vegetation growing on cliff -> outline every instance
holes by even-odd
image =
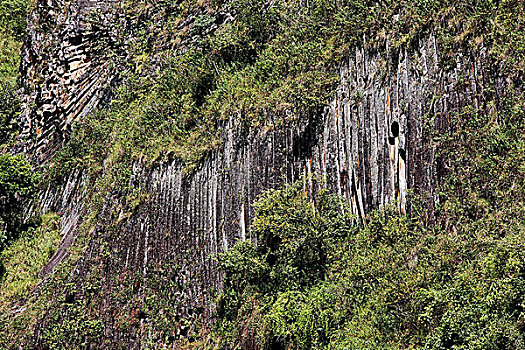
[[[300,3],[285,1],[216,1],[206,4],[184,1],[174,4],[162,2],[135,2],[131,0],[126,4],[128,22],[119,33],[113,51],[107,54],[117,57],[126,52],[121,78],[124,84],[115,91],[115,99],[108,108],[83,121],[76,129],[68,154],[76,154],[73,159],[80,160],[88,153],[88,164],[100,163],[106,158],[117,158],[116,163],[139,159],[148,163],[171,156],[183,159],[190,170],[210,151],[220,147],[220,134],[226,120],[233,115],[251,127],[292,122],[317,115],[329,101],[337,79],[337,66],[357,46],[364,46],[371,50],[385,51],[393,64],[400,49],[416,47],[420,39],[431,33],[437,36],[443,70],[453,68],[458,54],[474,50],[484,50],[495,69],[517,82],[524,77],[525,48],[522,41],[524,4],[518,0],[493,1],[481,0],[466,4],[453,1],[340,1],[314,0]],[[119,43],[126,43],[125,49]]]
[[[24,155],[17,156],[5,155],[0,155],[0,251],[9,243],[16,238],[22,228],[24,205],[36,194],[36,186],[39,180],[38,174],[33,171],[30,164],[27,161]]]
[[[448,1],[331,1],[313,0],[301,5],[287,1],[235,1],[196,5],[194,1],[130,2],[128,9],[129,26],[119,33],[121,40],[106,49],[113,55],[124,49],[126,65],[112,102],[79,124],[53,166],[59,173],[74,167],[88,168],[92,176],[89,216],[68,262],[61,266],[35,305],[49,301],[47,327],[40,336],[50,347],[85,346],[104,340],[101,319],[114,320],[119,331],[132,337],[153,333],[168,344],[186,337],[197,347],[328,349],[416,348],[439,349],[517,349],[525,347],[524,276],[525,178],[524,99],[521,79],[524,75],[524,3],[518,0],[458,2]],[[183,159],[189,168],[197,166],[208,151],[220,147],[220,134],[226,120],[233,114],[249,127],[290,123],[316,115],[329,100],[338,63],[356,46],[363,45],[370,50],[383,50],[392,58],[401,47],[411,47],[431,31],[437,36],[443,70],[454,68],[456,54],[484,50],[490,70],[506,77],[509,89],[502,94],[496,91],[494,77],[488,77],[477,106],[467,106],[457,115],[449,115],[450,131],[432,138],[440,153],[443,176],[437,208],[429,213],[415,204],[409,214],[401,217],[390,207],[370,214],[364,226],[353,225],[341,200],[324,192],[309,199],[300,183],[265,193],[255,205],[258,215],[251,229],[258,242],[242,242],[219,258],[227,287],[219,298],[216,329],[188,334],[190,320],[182,319],[170,301],[185,289],[184,283],[171,275],[178,267],[154,266],[144,287],[142,272],[122,272],[115,284],[122,289],[107,296],[100,284],[104,263],[112,259],[111,239],[126,219],[117,210],[109,215],[108,234],[90,237],[105,201],[117,192],[131,199],[144,198],[129,191],[132,162],[151,164],[174,157]],[[30,248],[41,253],[30,264],[32,273],[39,269],[58,238],[55,224],[49,224],[50,232],[36,230],[36,237],[24,236],[1,256],[8,272],[1,288],[6,304],[29,290],[36,282],[34,273],[17,286],[14,276],[21,252]],[[80,288],[69,276],[87,241],[93,239],[100,250],[94,271]],[[14,326],[17,340],[29,335],[41,309],[28,303],[32,318],[7,317],[1,326]],[[1,112],[8,116],[4,125],[11,125],[16,107],[12,78]],[[7,173],[29,175],[29,168],[21,163]],[[107,297],[115,303],[100,311],[97,302]],[[196,12],[190,25],[180,24]],[[66,290],[59,296],[52,293],[61,286]],[[7,329],[0,341],[9,344]],[[13,73],[15,65],[9,62],[8,71]]]
[[[408,215],[399,215],[393,206],[369,214],[365,227],[353,225],[343,202],[323,192],[309,199],[304,192],[302,182],[265,193],[255,205],[257,213],[251,232],[258,237],[258,243],[241,242],[219,257],[219,266],[225,273],[225,288],[218,300],[218,325],[206,344],[211,347],[227,347],[235,349],[450,349],[522,349],[525,345],[525,276],[525,254],[521,248],[525,239],[525,171],[514,168],[501,173],[498,181],[515,180],[513,188],[497,187],[506,194],[488,204],[472,188],[458,196],[448,185],[441,188],[449,195],[438,213],[439,225],[427,226],[416,208]],[[502,145],[518,148],[507,155],[523,167],[525,146],[521,138],[512,133],[499,139]],[[480,159],[467,166],[470,172],[486,162]],[[502,204],[510,193],[514,195],[512,203]],[[466,165],[459,158],[455,164]],[[484,151],[491,152],[489,145]]]
[[[6,154],[9,147],[13,146],[18,128],[18,118],[20,111],[20,101],[17,91],[19,87],[19,71],[20,57],[19,52],[23,39],[26,23],[25,21],[30,2],[25,0],[5,0],[0,3],[0,154],[0,252],[20,234],[22,230],[24,204],[34,196],[40,178],[34,171],[24,155],[14,156]]]
[[[14,141],[12,133],[17,129],[17,118],[20,107],[20,101],[15,91],[19,88],[19,74],[20,56],[19,52],[22,44],[26,25],[26,18],[31,2],[27,0],[2,0],[0,3],[0,143],[4,149],[6,143]]]
[[[26,335],[34,330],[37,318],[41,316],[43,307],[48,300],[46,295],[38,288],[42,280],[41,272],[57,248],[61,238],[59,227],[60,223],[58,215],[53,213],[48,213],[40,218],[33,226],[28,228],[0,254],[0,307],[2,311],[0,315],[0,344],[6,348],[23,343],[20,335]]]
[[[0,291],[0,299],[3,309],[7,309],[9,304],[26,297],[37,284],[40,280],[38,277],[42,269],[49,260],[56,249],[60,240],[59,219],[57,215],[51,213],[45,215],[41,218],[42,222],[36,227],[31,227],[9,247],[0,253],[0,265],[2,269],[2,275]]]
[[[0,344],[13,344],[14,329],[7,320],[5,311],[10,310],[18,300],[26,298],[41,279],[39,273],[58,245],[60,238],[57,215],[49,214],[42,217],[28,218],[25,211],[27,203],[35,197],[41,177],[32,167],[24,155],[13,156],[7,152],[16,142],[21,104],[17,91],[20,87],[19,82],[20,49],[24,38],[27,14],[33,1],[19,0],[1,0],[0,5],[0,202],[0,307],[3,311],[0,315]]]
[[[425,205],[425,194],[411,198],[412,210],[405,216],[398,215],[392,207],[369,214],[364,227],[350,225],[347,217],[334,207],[328,210],[320,205],[323,196],[311,198],[302,193],[300,184],[266,193],[255,207],[259,209],[252,229],[259,239],[255,246],[250,242],[242,242],[220,257],[220,265],[225,273],[226,288],[219,298],[218,326],[207,344],[246,349],[258,348],[329,349],[522,349],[525,345],[524,279],[525,259],[522,248],[525,241],[525,98],[520,80],[516,79],[503,95],[496,92],[494,79],[487,83],[480,106],[466,106],[449,120],[449,129],[432,135],[442,161],[442,183],[438,186],[439,202],[435,209]],[[505,55],[496,59],[498,70],[511,65],[510,77],[522,75],[521,61]],[[303,247],[312,230],[319,244],[307,248],[308,253],[288,255],[286,247]],[[321,264],[305,264],[292,260],[296,256],[316,257],[320,249],[326,258]],[[289,283],[285,275],[277,280],[284,284],[276,285],[270,275],[292,270],[297,281]],[[305,276],[296,272],[307,266],[317,266],[317,271]],[[331,222],[329,227],[317,230],[315,222]],[[267,240],[268,231],[277,239]],[[508,13],[502,18],[510,25]],[[498,56],[503,51],[493,48]],[[519,22],[522,15],[513,18]]]
[[[211,344],[247,349],[257,348],[332,349],[420,348],[427,349],[518,349],[525,346],[524,278],[525,258],[521,252],[525,236],[525,115],[522,85],[523,67],[523,43],[516,39],[524,34],[523,3],[480,1],[467,6],[466,11],[458,13],[445,2],[415,2],[413,11],[401,11],[401,20],[375,35],[387,35],[395,45],[409,45],[428,30],[437,33],[442,47],[441,62],[444,70],[455,64],[455,56],[460,50],[488,47],[494,69],[503,70],[513,82],[503,97],[495,91],[495,81],[489,80],[481,106],[467,106],[457,115],[451,117],[449,131],[434,135],[443,164],[443,183],[439,186],[440,204],[430,212],[415,205],[407,216],[400,216],[389,208],[370,214],[364,227],[350,226],[345,216],[333,208],[327,212],[316,205],[323,200],[309,201],[298,186],[267,193],[255,207],[260,209],[252,231],[259,236],[258,245],[243,241],[220,258],[220,265],[225,273],[226,288],[219,299],[218,327],[211,337]],[[286,247],[304,248],[312,229],[319,244],[305,248],[307,253],[289,255]],[[320,264],[301,263],[293,258],[303,256],[315,257],[322,250],[327,258]],[[317,266],[317,271],[306,276],[297,272],[303,268]],[[330,221],[331,227],[316,230],[315,222]],[[368,45],[376,46],[378,37],[370,34]],[[288,270],[297,280],[291,284],[285,274]],[[267,231],[273,232],[274,240],[267,240]],[[405,6],[400,2],[392,14]],[[277,285],[271,275],[280,275]]]

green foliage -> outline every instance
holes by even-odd
[[[30,1],[26,0],[2,0],[0,3],[0,80],[2,83],[6,80],[12,80],[17,76],[20,57],[19,52],[20,47],[25,31],[27,14],[30,7]]]
[[[507,96],[499,101],[498,112],[485,113],[468,108],[452,120],[453,124],[451,131],[439,136],[438,140],[443,143],[442,151],[450,160],[446,166],[447,173],[455,175],[447,177],[442,189],[444,200],[440,208],[440,214],[447,217],[449,222],[448,227],[457,230],[470,228],[478,231],[482,225],[490,225],[490,230],[504,237],[508,230],[512,230],[523,223],[525,196],[525,145],[522,134],[525,130],[525,113],[522,104],[525,97],[521,91],[516,93],[509,92]],[[489,109],[493,108],[498,98],[494,97],[489,103]]]
[[[45,265],[58,247],[61,237],[59,226],[59,217],[53,213],[49,213],[42,216],[38,225],[29,228],[16,240],[0,254],[0,348],[10,348],[15,344],[21,344],[20,336],[29,333],[33,328],[37,319],[42,313],[41,307],[46,303],[46,297],[39,295],[41,302],[36,308],[30,303],[26,304],[27,310],[23,313],[18,313],[19,300],[25,301],[35,299],[34,290],[42,280],[40,274]]]
[[[16,40],[21,41],[25,31],[27,14],[30,8],[32,1],[24,0],[2,0],[0,3],[0,32],[12,35]]]
[[[0,278],[1,282],[0,293],[0,301],[4,307],[15,300],[25,297],[36,285],[39,280],[39,273],[55,251],[60,241],[59,218],[56,214],[50,213],[43,216],[39,225],[35,227],[31,227],[20,235],[7,249],[0,253],[0,263],[3,267],[3,273]]]
[[[332,224],[334,220],[341,220],[337,211],[339,202],[323,191],[316,196],[316,202],[309,201],[302,189],[304,183],[298,182],[281,190],[269,191],[255,203],[256,217],[252,224],[252,231],[260,245],[260,254],[267,262],[271,269],[268,277],[258,280],[265,281],[264,286],[270,289],[260,291],[265,293],[283,290],[299,290],[309,286],[315,281],[323,278],[327,257],[327,243],[329,238],[335,234]]]
[[[55,308],[50,316],[49,326],[46,329],[43,338],[49,347],[55,349],[68,349],[73,346],[77,348],[85,348],[102,336],[104,327],[102,321],[94,314],[92,301],[93,297],[97,295],[100,288],[100,280],[96,281],[93,279],[88,280],[81,290],[77,290],[75,283],[69,283],[63,286],[62,293],[57,300],[59,307]],[[83,297],[77,300],[75,297],[77,293],[81,293]]]
[[[301,310],[299,304],[304,301],[304,294],[325,277],[329,259],[329,248],[332,242],[350,230],[350,217],[338,211],[342,204],[340,200],[324,191],[317,194],[314,201],[309,200],[303,190],[304,182],[298,182],[278,190],[271,190],[263,194],[255,204],[256,216],[252,225],[251,234],[256,237],[259,243],[256,247],[251,241],[240,242],[227,252],[220,255],[219,266],[225,273],[225,284],[224,293],[220,296],[218,314],[222,321],[221,326],[222,332],[237,334],[250,344],[258,344],[262,346],[268,342],[264,333],[256,332],[250,335],[255,339],[250,339],[242,325],[253,329],[255,321],[259,328],[290,339],[294,328],[285,326],[298,317],[303,322]],[[283,308],[299,314],[289,315],[283,321],[281,312]],[[257,320],[263,316],[263,311],[268,312],[267,319]],[[309,332],[304,344],[311,345]],[[310,326],[302,323],[296,327]]]
[[[0,144],[2,148],[11,141],[11,137],[17,126],[17,117],[20,110],[20,101],[16,93],[17,84],[12,81],[4,80],[0,79]]]
[[[0,31],[0,81],[2,84],[2,90],[10,86],[5,84],[13,84],[17,83],[18,73],[20,61],[20,56],[19,51],[21,46],[21,42],[16,40],[14,37],[9,34]]]
[[[327,245],[327,258],[324,266],[325,274],[316,278],[305,288],[297,289],[294,284],[272,289],[275,284],[270,278],[258,278],[262,273],[268,275],[268,268],[254,252],[267,249],[243,242],[221,257],[221,265],[226,274],[225,292],[220,299],[224,311],[229,306],[229,313],[219,313],[219,335],[236,347],[246,348],[246,334],[254,336],[253,342],[262,348],[278,339],[286,346],[299,349],[321,348],[334,349],[413,348],[441,349],[453,347],[459,349],[518,349],[524,346],[523,324],[525,315],[522,307],[525,284],[523,274],[525,255],[517,247],[525,238],[525,232],[522,228],[503,239],[482,238],[483,234],[456,234],[428,230],[416,218],[400,217],[393,210],[387,209],[371,214],[365,227],[350,227],[341,215],[334,224],[348,233]],[[308,202],[304,200],[287,209],[301,211]],[[281,283],[286,283],[288,275],[284,274]],[[303,232],[299,223],[297,232]],[[278,258],[289,259],[288,254]]]
[[[1,225],[0,242],[0,247],[3,247],[18,235],[23,218],[23,208],[28,199],[32,198],[36,192],[36,186],[39,180],[39,174],[33,171],[31,166],[23,155],[15,156],[5,154],[0,156],[0,221]]]
[[[16,92],[19,88],[18,79],[20,60],[20,48],[22,43],[26,25],[26,17],[30,7],[30,1],[26,0],[2,0],[0,3],[0,145],[3,149],[12,139],[12,135],[17,129],[17,119],[20,108],[20,101]]]

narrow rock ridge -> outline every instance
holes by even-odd
[[[85,171],[81,170],[75,170],[63,179],[64,186],[57,190],[53,185],[49,185],[45,191],[41,195],[38,211],[44,213],[51,211],[57,211],[61,218],[61,231],[62,239],[59,247],[42,271],[40,276],[45,277],[51,274],[57,265],[62,262],[69,252],[69,250],[77,235],[79,227],[83,220],[86,213],[86,207],[84,202],[86,198],[85,186],[88,178]]]

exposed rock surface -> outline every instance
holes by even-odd
[[[134,165],[131,185],[149,194],[149,198],[130,214],[120,207],[118,196],[107,198],[96,229],[84,255],[69,278],[80,290],[90,275],[98,275],[105,283],[97,297],[96,313],[104,323],[103,339],[120,340],[134,348],[143,346],[145,339],[160,341],[166,335],[158,328],[138,336],[151,314],[143,315],[133,337],[121,329],[116,314],[128,304],[115,296],[126,287],[123,276],[129,273],[144,277],[127,297],[143,307],[147,279],[152,278],[159,290],[170,290],[171,306],[179,316],[179,333],[173,336],[185,336],[196,320],[210,320],[213,311],[212,296],[222,286],[213,256],[231,246],[237,239],[251,239],[249,227],[253,217],[252,203],[263,190],[310,175],[326,176],[328,188],[346,198],[356,216],[361,218],[372,209],[397,201],[401,213],[407,209],[407,189],[426,194],[430,205],[438,199],[432,190],[439,179],[439,164],[424,129],[425,125],[440,129],[447,128],[448,116],[466,105],[479,103],[479,94],[486,80],[492,78],[483,68],[483,53],[472,57],[458,57],[455,69],[445,72],[438,66],[439,44],[430,36],[410,53],[402,51],[396,58],[358,48],[340,68],[341,82],[331,103],[320,116],[314,117],[298,126],[268,125],[252,131],[242,127],[234,115],[223,128],[223,147],[214,153],[190,176],[184,174],[182,165],[177,159],[148,170],[138,164]],[[83,19],[90,6],[104,2],[79,1],[68,6],[55,5],[55,10],[41,2],[34,15],[24,53],[24,81],[35,90],[27,97],[24,115],[27,135],[37,132],[36,141],[28,143],[27,150],[44,159],[58,146],[68,128],[96,106],[112,76],[109,64],[95,54],[96,39]],[[61,191],[48,191],[42,199],[42,209],[62,212],[64,240],[61,247],[43,273],[49,274],[67,253],[86,209],[82,201],[84,175],[80,171],[70,175]],[[45,343],[45,332],[52,317],[53,305],[47,314],[42,316],[34,341],[38,346]],[[322,184],[308,177],[305,186],[308,191],[315,191]],[[38,26],[56,23],[51,29],[39,30]],[[80,301],[86,296],[79,292],[74,297]],[[430,123],[424,124],[429,117],[437,117]],[[68,321],[65,314],[59,322]]]
[[[105,89],[112,81],[114,77],[111,62],[101,54],[101,38],[110,36],[108,31],[96,26],[101,23],[111,23],[120,0],[94,1],[80,0],[76,1],[58,0],[38,1],[28,23],[28,35],[22,51],[22,80],[25,92],[22,119],[23,132],[20,139],[24,142],[24,151],[40,161],[46,160],[61,144],[74,122],[79,120],[94,109],[104,96]]]

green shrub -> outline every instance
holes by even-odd
[[[50,213],[43,216],[39,226],[30,228],[21,234],[7,249],[0,253],[0,262],[3,266],[4,272],[0,278],[1,283],[0,294],[0,302],[5,306],[14,301],[25,297],[36,285],[39,280],[39,274],[56,250],[61,238],[59,227],[59,218],[56,214]]]
[[[243,341],[264,346],[268,341],[266,332],[290,339],[294,329],[283,326],[296,318],[303,323],[303,317],[310,317],[314,315],[301,313],[300,303],[306,298],[302,295],[325,277],[329,259],[329,245],[348,227],[351,218],[344,214],[340,214],[341,201],[324,190],[317,194],[314,201],[310,200],[303,191],[304,182],[298,182],[277,190],[271,190],[263,194],[255,204],[256,215],[250,233],[258,242],[257,247],[250,241],[240,242],[227,252],[220,255],[219,266],[225,273],[225,289],[219,300],[219,314],[223,331],[243,335]],[[290,307],[289,311],[299,313],[296,315],[282,316],[283,303]],[[254,328],[255,323],[259,329],[251,333],[246,328]],[[246,334],[247,330],[252,338],[250,342]],[[305,344],[310,344],[310,340],[304,340]],[[312,337],[308,332],[305,337]],[[299,328],[308,326],[301,324]],[[257,302],[253,304],[254,297]]]
[[[16,91],[20,88],[19,83],[20,47],[21,47],[26,26],[26,16],[31,6],[29,0],[4,0],[0,2],[0,147],[4,148],[13,141],[13,134],[17,130],[18,114],[20,110],[20,101]]]
[[[17,128],[18,114],[20,110],[20,100],[18,97],[16,92],[17,86],[14,82],[0,79],[0,144],[2,148],[11,141],[13,133]]]
[[[524,226],[517,226],[502,237],[491,232],[475,232],[468,224],[455,233],[427,226],[418,215],[399,216],[394,206],[370,213],[364,226],[351,225],[348,217],[340,213],[341,208],[346,211],[344,202],[322,193],[318,198],[327,198],[330,205],[321,210],[323,199],[309,200],[299,183],[266,192],[255,205],[256,215],[250,232],[257,233],[257,246],[250,241],[239,243],[219,258],[219,266],[225,273],[224,291],[219,298],[217,337],[234,348],[264,348],[271,346],[299,349],[398,349],[413,348],[436,349],[521,349],[525,343],[524,332],[525,256],[520,247],[525,239]]]
[[[25,231],[4,250],[0,254],[0,277],[0,348],[11,348],[15,344],[20,345],[22,342],[21,337],[26,336],[33,331],[37,320],[42,314],[44,306],[48,300],[41,294],[33,293],[42,279],[41,273],[44,267],[58,247],[61,239],[59,217],[53,213],[49,213],[42,216],[38,225],[29,228]],[[40,304],[34,301],[41,297]],[[19,309],[23,302],[24,309]]]
[[[36,187],[40,177],[38,173],[33,170],[31,165],[26,159],[24,155],[14,156],[6,154],[0,156],[0,220],[1,224],[0,239],[0,247],[2,248],[18,235],[23,221],[23,209],[28,200],[32,198],[36,193]]]
[[[26,18],[31,5],[32,1],[28,0],[2,0],[0,3],[0,32],[7,33],[13,36],[17,41],[21,41],[25,32],[26,24]]]

